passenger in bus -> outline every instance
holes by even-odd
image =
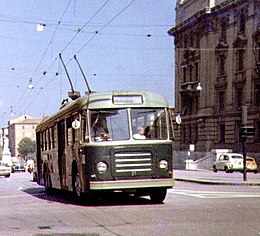
[[[134,134],[133,137],[135,139],[146,139],[145,133],[145,129],[143,128],[138,128],[138,133]]]
[[[104,123],[105,124],[103,119],[98,119],[97,121],[93,123],[92,128],[92,137],[94,141],[106,141],[111,140],[110,137],[109,133],[107,129],[107,128],[104,127]]]

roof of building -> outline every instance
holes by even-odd
[[[37,119],[32,117],[32,116],[27,115],[23,115],[21,116],[16,118],[9,121],[9,125],[18,124],[38,124],[41,120],[42,119]]]

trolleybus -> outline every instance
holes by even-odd
[[[57,113],[42,120],[36,129],[38,184],[45,186],[46,193],[56,189],[71,191],[76,198],[80,199],[86,196],[106,192],[120,191],[138,196],[149,196],[153,202],[160,203],[164,201],[168,189],[173,187],[174,183],[172,165],[172,130],[170,114],[167,100],[162,96],[153,92],[113,91],[114,92],[91,93],[80,97],[62,106]]]

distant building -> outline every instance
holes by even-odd
[[[213,149],[221,148],[230,149],[236,152],[242,152],[242,142],[240,131],[242,126],[255,127],[255,135],[246,141],[247,152],[256,156],[260,157],[260,0],[178,0],[176,6],[176,26],[167,32],[174,37],[175,43],[176,81],[175,79],[176,98],[175,115],[181,114],[182,124],[176,129],[174,145],[174,149],[178,151],[188,151],[191,144],[195,146],[195,154],[204,156]]]
[[[25,137],[27,137],[35,141],[36,140],[35,129],[37,125],[40,121],[40,119],[36,119],[32,117],[27,115],[24,115],[9,121],[8,127],[9,147],[12,156],[18,156],[18,145],[21,140]]]

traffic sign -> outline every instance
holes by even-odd
[[[256,135],[255,134],[255,128],[253,127],[242,127],[241,129],[241,133],[242,137],[248,137]]]

